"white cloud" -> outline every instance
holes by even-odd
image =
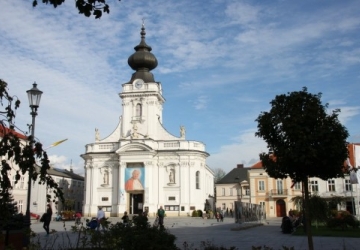
[[[216,153],[212,153],[208,159],[208,163],[209,167],[213,168],[220,168],[227,172],[228,172],[234,168],[236,168],[237,164],[244,164],[245,167],[249,167],[259,161],[259,154],[263,152],[267,152],[266,143],[261,139],[255,136],[255,131],[245,131],[236,138],[233,138],[235,142],[227,145],[222,145]]]
[[[203,95],[201,96],[200,96],[195,100],[194,105],[195,109],[197,110],[206,109],[208,100],[208,97]]]

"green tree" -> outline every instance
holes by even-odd
[[[323,105],[321,102],[321,93],[317,94],[308,93],[305,86],[302,91],[297,91],[286,94],[277,95],[274,100],[270,101],[271,107],[270,112],[262,112],[256,120],[258,123],[258,130],[255,135],[264,139],[270,151],[269,153],[264,153],[260,154],[260,158],[267,173],[274,178],[284,178],[289,177],[296,182],[303,182],[305,199],[305,209],[306,227],[308,238],[309,249],[313,250],[313,243],[311,229],[309,208],[309,196],[308,177],[318,177],[324,180],[331,178],[344,177],[343,167],[344,163],[348,156],[347,144],[346,140],[348,136],[346,128],[339,122],[338,117],[340,110],[335,110],[327,114],[328,104]]]
[[[20,179],[22,175],[26,175],[31,169],[32,173],[32,181],[37,181],[41,184],[43,184],[52,189],[54,193],[54,198],[59,198],[63,201],[63,194],[56,183],[47,172],[50,167],[47,154],[42,148],[41,143],[36,141],[32,136],[28,136],[25,143],[19,139],[19,133],[15,131],[15,112],[20,106],[20,102],[17,98],[10,95],[8,91],[8,84],[4,81],[0,79],[0,104],[2,108],[0,111],[0,131],[1,135],[0,146],[0,156],[2,159],[0,167],[0,221],[5,221],[8,216],[8,210],[3,208],[12,201],[11,195],[11,191],[13,188],[10,173],[13,163],[18,167],[15,176],[15,186]],[[36,171],[36,158],[40,163],[40,171]],[[47,200],[51,201],[51,195],[47,195]],[[25,136],[28,132],[22,132]]]
[[[83,14],[84,16],[88,17],[92,15],[97,19],[101,17],[103,12],[104,13],[108,13],[109,15],[110,10],[109,5],[105,2],[108,0],[75,0],[75,5],[78,10],[79,10],[79,14]],[[65,2],[65,0],[42,0],[43,3],[53,5],[55,9],[57,7]],[[33,7],[35,7],[39,4],[37,0],[33,0]],[[120,1],[122,0],[117,0]]]

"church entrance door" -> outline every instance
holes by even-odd
[[[144,197],[143,193],[135,193],[137,194],[131,193],[130,196],[130,206],[129,210],[130,214],[138,214],[143,212],[143,197]]]

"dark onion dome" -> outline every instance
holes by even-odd
[[[140,44],[133,48],[135,49],[133,50],[137,51],[128,58],[128,63],[131,68],[137,72],[133,73],[132,77],[130,81],[131,82],[135,79],[141,79],[145,81],[143,82],[155,82],[153,74],[150,71],[157,67],[158,63],[156,58],[150,51],[153,49],[148,45],[146,44],[145,39],[146,32],[145,31],[145,26],[143,22],[142,26],[140,34],[141,34],[141,39]]]

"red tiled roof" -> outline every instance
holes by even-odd
[[[253,165],[249,167],[252,169],[258,169],[263,168],[262,163],[261,161],[258,162]]]
[[[18,132],[17,132],[14,130],[4,127],[0,125],[0,137],[2,137],[6,134],[11,133],[17,137],[24,140],[27,140],[28,138],[27,136]]]

